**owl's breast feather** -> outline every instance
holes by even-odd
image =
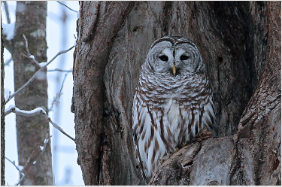
[[[208,82],[204,75],[192,74],[191,73],[181,76],[171,77],[165,74],[141,74],[138,85],[138,89],[144,102],[149,103],[154,109],[154,105],[158,106],[161,104],[165,105],[171,98],[180,105],[184,104],[186,106],[191,104],[197,104],[201,105],[202,102],[206,102],[207,97],[211,96],[211,91],[209,88]]]

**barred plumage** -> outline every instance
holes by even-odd
[[[145,175],[149,179],[159,164],[160,159],[168,152],[173,152],[176,147],[191,140],[205,125],[216,135],[215,129],[213,125],[215,116],[214,115],[212,96],[212,91],[209,85],[209,82],[204,74],[205,67],[200,54],[195,44],[188,40],[182,37],[164,37],[157,40],[153,43],[142,68],[133,102],[133,130],[137,137],[137,144]]]

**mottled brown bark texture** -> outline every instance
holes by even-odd
[[[22,54],[28,55],[23,34],[25,35],[28,41],[28,47],[30,52],[38,62],[46,62],[47,60],[46,51],[47,53],[46,31],[47,2],[17,2],[16,13],[15,34],[13,40],[8,42],[12,56],[14,64],[14,77],[15,91],[25,84],[34,74],[39,68],[29,59],[21,55]],[[40,146],[44,146],[44,140],[49,137],[49,123],[41,116],[28,117],[17,115],[16,116],[17,141],[19,165],[24,167],[26,164],[33,165],[30,167],[25,167],[24,173],[26,174],[26,178],[21,183],[21,185],[53,185],[52,161],[50,144],[48,144],[44,153],[35,165],[32,162],[38,157],[41,151]],[[19,109],[26,110],[31,110],[37,107],[43,107],[47,112],[48,106],[47,86],[46,71],[40,74],[30,85],[15,96],[15,104]]]
[[[150,181],[149,184],[172,185],[182,185],[186,184],[195,185],[255,185],[280,184],[280,123],[281,119],[280,110],[280,35],[280,2],[123,2],[82,2],[80,6],[80,17],[78,21],[78,38],[74,58],[74,77],[73,110],[75,114],[76,140],[78,155],[78,161],[82,168],[85,184],[148,184],[141,174],[140,168],[136,161],[136,151],[133,143],[131,125],[132,103],[141,65],[143,64],[150,46],[154,40],[167,35],[181,35],[191,39],[198,47],[207,65],[207,72],[214,94],[216,121],[218,127],[219,137],[204,136],[196,139],[190,144],[180,150],[165,161]]]
[[[1,32],[1,185],[5,185],[5,120],[4,116],[5,110],[5,105],[4,88],[4,79],[5,75],[4,68],[4,53],[3,36],[3,32]],[[2,26],[2,22],[1,25],[1,31],[3,31]]]

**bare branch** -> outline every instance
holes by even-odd
[[[22,171],[26,171],[27,172],[29,168],[36,164],[37,162],[42,156],[46,149],[47,145],[50,141],[51,135],[50,137],[48,133],[47,133],[45,141],[44,139],[44,144],[42,149],[41,150],[40,154],[38,154],[37,156],[36,151],[33,151],[27,161]],[[23,175],[19,182],[15,185],[19,185],[24,179],[25,181],[26,175]]]
[[[58,3],[64,6],[70,10],[77,13],[78,11],[72,9],[65,4],[59,1],[57,1]]]
[[[45,66],[47,66],[60,55],[66,53],[71,50],[71,49],[75,47],[75,45],[70,48],[66,50],[61,51],[54,56]]]
[[[5,157],[9,162],[13,164],[18,171],[23,175],[25,174],[21,171],[23,170],[19,170],[21,169],[15,164],[15,161],[12,162],[11,160],[6,157]]]
[[[70,70],[54,69],[50,70],[47,71],[49,72],[64,72],[68,73],[72,72],[72,69]]]
[[[55,128],[65,135],[66,136],[75,142],[75,139],[73,138],[65,132],[64,132],[62,128],[60,127],[49,118],[47,114],[44,110],[43,108],[39,107],[32,110],[31,111],[21,110],[14,106],[10,106],[9,108],[5,110],[5,116],[6,116],[11,113],[15,113],[19,115],[25,116],[29,116],[42,115],[44,116],[46,120],[52,124],[54,128]]]
[[[11,58],[7,60],[4,62],[4,66],[8,66],[13,59],[12,60],[12,56]]]
[[[23,36],[25,40],[26,48],[28,56],[22,53],[21,56],[30,59],[28,60],[32,60],[30,61],[39,68],[43,65],[41,64],[36,60],[34,56],[30,54],[28,46],[28,41],[25,35],[23,33]]]
[[[31,78],[32,79],[28,79],[30,80],[24,84],[24,85],[15,92],[9,96],[9,97],[5,102],[5,104],[8,102],[14,97],[28,85],[35,79],[37,74],[42,70],[45,68],[44,66],[44,68],[40,68]]]
[[[24,179],[25,181],[26,176],[27,175],[23,175],[21,179],[20,180],[16,185],[17,187]]]
[[[53,126],[55,128],[65,135],[66,136],[75,142],[75,139],[71,137],[71,136],[64,132],[62,128],[60,127],[49,118],[48,119],[49,121]]]
[[[59,102],[60,96],[61,98],[62,92],[61,94],[64,84],[64,83],[68,74],[69,73],[66,73],[61,86],[60,90],[56,95],[56,97],[55,97],[49,110],[50,111],[52,111],[54,104]]]
[[[63,88],[64,83],[68,74],[69,73],[66,73],[63,80],[59,93],[61,93]]]
[[[25,40],[25,45],[27,52],[28,56],[32,56],[31,55],[28,48],[28,41],[25,35],[23,33],[23,37]]]
[[[32,64],[36,65],[38,68],[41,68],[41,66],[37,60],[36,60],[34,56],[30,54],[28,47],[28,41],[25,35],[23,33],[23,37],[25,40],[25,45],[27,52],[28,55],[26,55],[22,53],[21,56],[26,58],[30,60],[31,60]],[[12,62],[12,58],[9,59],[9,61],[8,59],[6,63],[5,61],[5,65],[10,63],[11,60]]]
[[[38,64],[42,67],[30,78],[32,79],[28,79],[30,80],[24,84],[24,85],[11,95],[9,97],[5,102],[5,104],[6,104],[21,91],[29,85],[36,77],[39,72],[45,69],[46,69],[47,66],[52,62],[60,55],[65,53],[69,51],[73,48],[75,47],[73,45],[72,47],[66,50],[61,51],[55,55],[56,56],[52,58],[48,63],[44,63],[44,64],[42,63]]]
[[[4,5],[4,7],[6,15],[7,23],[10,24],[11,23],[9,13],[8,5],[6,1],[3,1]]]

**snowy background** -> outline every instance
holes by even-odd
[[[58,52],[69,48],[75,44],[76,27],[77,13],[69,10],[55,1],[50,1],[48,4],[47,27],[47,43],[48,47],[47,54],[48,60],[54,57]],[[77,163],[77,154],[74,142],[69,139],[55,129],[50,124],[51,134],[52,136],[51,141],[53,161],[53,171],[56,185],[84,185],[81,170]],[[74,114],[70,112],[73,84],[72,73],[68,73],[64,84],[60,101],[49,114],[52,120],[60,126],[66,132],[73,137],[75,137],[74,124]],[[18,164],[15,118],[15,114],[10,114],[5,118],[6,130],[6,151],[5,156],[16,163],[17,166]],[[53,99],[59,91],[66,73],[58,72],[48,72],[48,91],[49,107],[51,106]],[[57,68],[67,70],[72,69],[73,63],[73,53],[74,49],[60,56],[48,66],[48,70],[56,69]],[[11,163],[6,160],[5,167],[6,185],[13,185],[19,182],[19,174],[16,168]],[[5,66],[5,96],[9,95],[9,91],[14,92],[13,67],[13,61],[9,65]],[[10,15],[11,23],[15,23],[15,16],[16,2],[7,1]],[[62,2],[78,12],[79,9],[79,5],[77,1]],[[3,3],[2,4],[2,23],[7,24],[6,14],[5,13]],[[5,48],[4,55],[4,62],[12,57],[10,54]],[[11,101],[7,103],[5,108],[7,108],[11,105],[14,105],[14,98]]]

